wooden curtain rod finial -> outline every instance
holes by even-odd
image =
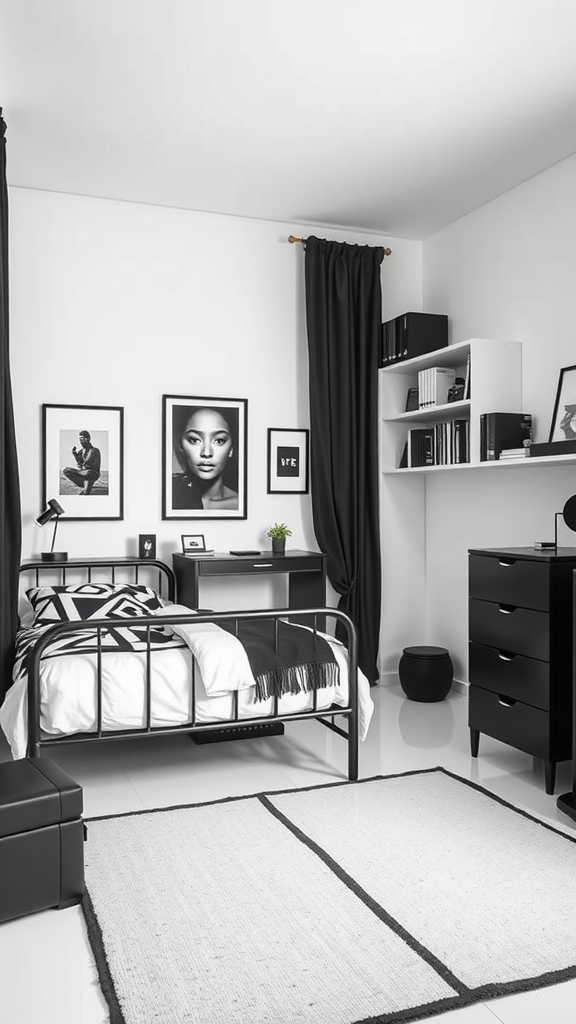
[[[288,239],[288,243],[305,243],[307,239],[294,236],[289,234]],[[386,246],[383,251],[385,257],[392,255],[392,249]]]

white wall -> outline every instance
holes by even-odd
[[[424,307],[449,313],[452,343],[472,337],[490,337],[523,342],[523,411],[533,413],[536,441],[547,441],[560,367],[576,364],[574,289],[576,275],[576,156],[572,156],[463,218],[427,240],[423,247]],[[426,641],[450,647],[458,679],[467,680],[467,548],[533,545],[534,540],[554,538],[554,514],[576,490],[576,466],[504,469],[432,474],[426,478]],[[559,542],[576,546],[576,537],[560,524]]]
[[[52,528],[40,530],[33,524],[41,501],[41,404],[120,405],[125,409],[125,520],[118,522],[61,522],[58,543],[73,557],[136,554],[138,533],[157,533],[159,556],[170,563],[172,551],[180,549],[180,534],[202,532],[215,550],[268,546],[264,530],[274,520],[286,521],[293,530],[293,547],[316,549],[309,496],[266,495],[266,444],[268,427],[309,427],[302,246],[287,244],[287,234],[315,234],[354,242],[390,245],[395,252],[382,265],[385,317],[420,307],[422,243],[346,231],[258,221],[23,189],[10,189],[10,235],[11,360],[23,511],[23,559],[49,546]],[[162,522],[161,517],[161,410],[163,393],[248,398],[248,520]],[[261,581],[234,581],[233,596],[222,594],[222,584],[207,585],[201,600],[220,608],[232,601],[239,607],[284,603],[283,582],[268,579],[269,593]]]

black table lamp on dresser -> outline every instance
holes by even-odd
[[[43,552],[41,556],[42,561],[48,561],[52,562],[61,561],[67,561],[68,557],[68,553],[63,551],[54,551],[55,542],[58,523],[60,516],[64,514],[64,510],[60,504],[54,499],[50,499],[45,510],[39,515],[35,522],[38,526],[42,527],[54,519],[54,529],[52,539],[51,547],[49,552]]]

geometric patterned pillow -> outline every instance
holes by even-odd
[[[59,622],[82,621],[99,618],[104,618],[113,620],[134,618],[153,614],[163,606],[156,593],[148,586],[123,584],[87,584],[38,587],[28,590],[27,595],[34,611],[34,626],[52,625]]]

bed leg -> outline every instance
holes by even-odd
[[[349,721],[348,752],[348,775],[349,781],[356,781],[358,778],[358,765],[359,755],[358,744],[358,724],[356,715],[351,715]]]

